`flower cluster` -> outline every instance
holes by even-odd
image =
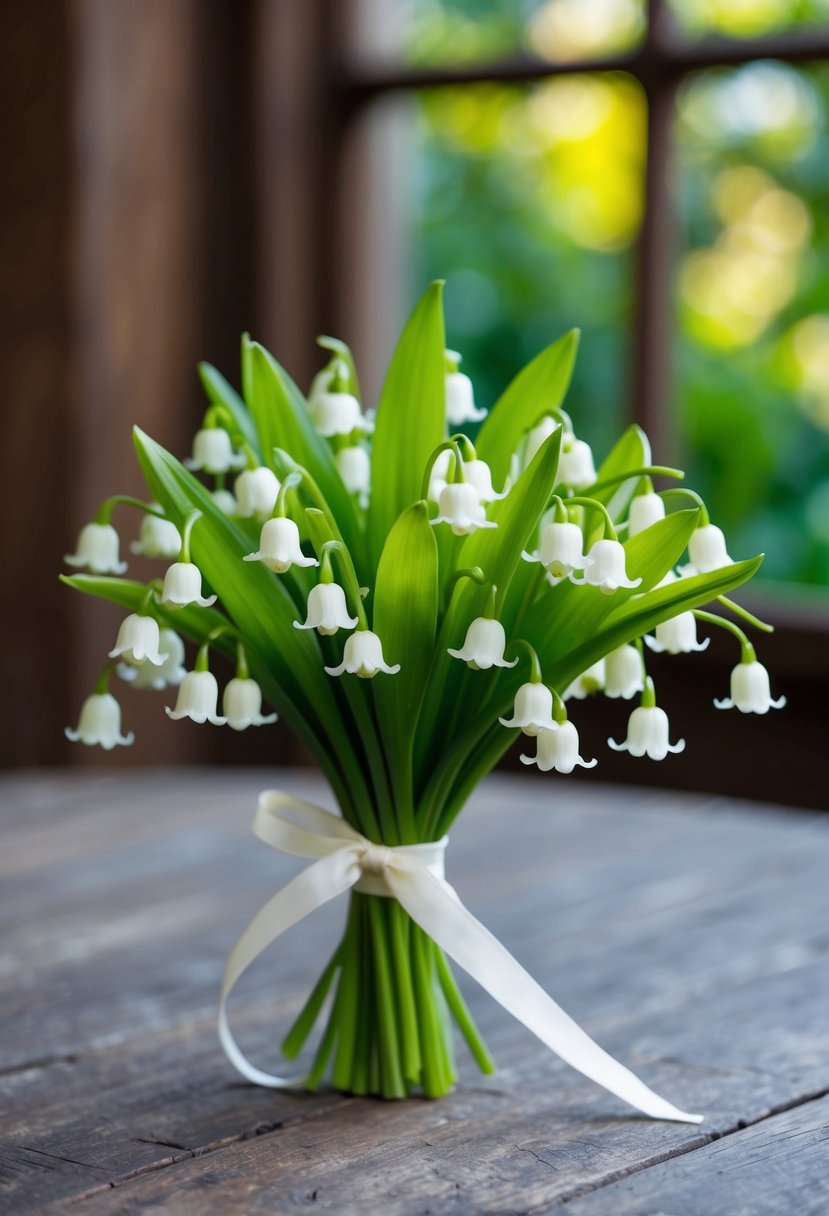
[[[772,699],[768,675],[734,617],[767,629],[723,594],[751,574],[757,563],[734,563],[701,498],[681,486],[654,489],[654,479],[681,479],[681,471],[652,464],[646,438],[634,429],[600,465],[557,400],[510,400],[511,413],[480,409],[456,351],[440,352],[441,401],[427,450],[418,429],[385,422],[408,388],[396,380],[392,405],[364,411],[352,355],[342,343],[325,338],[331,357],[303,399],[267,353],[251,344],[249,355],[286,418],[298,446],[290,451],[265,446],[281,429],[266,420],[255,377],[247,373],[248,412],[213,380],[210,403],[185,465],[199,481],[144,437],[139,448],[154,500],[108,499],[82,531],[67,563],[94,576],[122,576],[126,569],[111,514],[122,503],[142,511],[134,555],[169,562],[163,577],[141,584],[114,578],[71,582],[131,606],[97,687],[69,738],[108,747],[133,741],[121,733],[120,710],[107,685],[111,670],[136,689],[178,688],[169,717],[242,729],[277,720],[262,713],[263,685],[288,718],[305,726],[324,715],[303,703],[307,690],[296,682],[292,650],[332,680],[387,680],[399,690],[367,701],[355,692],[324,707],[350,707],[347,737],[366,760],[376,753],[365,732],[376,731],[379,747],[396,756],[385,719],[403,722],[411,752],[447,766],[439,747],[448,746],[457,773],[481,751],[492,763],[515,735],[496,740],[486,732],[493,722],[536,739],[536,755],[521,755],[523,763],[562,773],[597,764],[581,757],[577,726],[568,719],[567,704],[601,693],[612,699],[638,698],[622,742],[608,739],[610,748],[658,760],[685,747],[669,741],[669,724],[647,669],[648,651],[678,655],[704,650],[699,624],[726,628],[740,643],[741,657],[731,676],[730,696],[714,705],[762,715],[786,702]],[[213,648],[236,656],[236,672],[226,685],[219,714],[219,686],[208,665]],[[269,602],[280,619],[279,646],[262,655]],[[182,632],[198,644],[193,670],[185,671]],[[397,507],[386,514],[378,545],[373,520],[396,495]],[[421,584],[407,580],[407,562],[420,561]],[[451,708],[430,710],[429,695],[438,693]],[[477,708],[464,735],[464,700]],[[415,625],[429,617],[424,639],[413,639]],[[401,467],[413,491],[398,490]],[[461,683],[458,662],[476,674]],[[523,660],[530,664],[527,679],[515,670]],[[713,599],[722,611],[702,610]],[[330,740],[317,737],[319,755]]]

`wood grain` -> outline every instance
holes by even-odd
[[[290,1095],[249,1087],[226,1063],[215,1038],[216,997],[225,954],[250,915],[299,865],[264,848],[248,832],[257,790],[273,784],[330,805],[322,786],[309,774],[180,771],[118,777],[16,776],[0,785],[4,846],[0,856],[0,1103],[0,1212],[242,1212],[433,1213],[580,1212],[729,1211],[727,1174],[712,1189],[712,1204],[693,1209],[717,1146],[728,1145],[729,1161],[761,1152],[760,1129],[795,1139],[790,1156],[769,1167],[779,1189],[789,1169],[812,1169],[819,1156],[821,1094],[829,1091],[829,974],[824,912],[829,823],[819,816],[668,794],[499,778],[486,782],[454,830],[448,871],[464,900],[588,1030],[666,1096],[707,1116],[701,1129],[642,1120],[553,1057],[472,984],[464,988],[499,1063],[499,1074],[484,1082],[464,1057],[458,1090],[442,1102],[380,1103],[332,1094]],[[345,905],[323,911],[289,936],[244,979],[232,1014],[241,1042],[257,1062],[278,1068],[277,1042],[327,955]],[[751,1211],[752,1187],[765,1194],[762,1171],[746,1169],[735,1184],[735,1212]]]

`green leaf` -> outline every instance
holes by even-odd
[[[199,377],[206,394],[212,405],[224,406],[231,415],[239,431],[261,461],[261,452],[255,426],[242,398],[218,370],[208,362],[201,362],[198,366]]]
[[[244,334],[242,342],[243,379],[245,398],[255,423],[264,460],[274,468],[273,449],[283,449],[312,475],[338,521],[343,534],[349,541],[358,528],[355,506],[337,471],[330,446],[315,430],[302,394],[289,375],[266,349]]]
[[[404,510],[420,499],[422,482],[428,458],[445,437],[445,337],[442,304],[442,282],[436,282],[429,287],[412,313],[392,357],[379,402],[373,443],[371,499],[368,516],[369,553],[373,563],[377,562],[393,523]]]
[[[421,501],[408,508],[397,520],[388,537],[379,562],[373,608],[373,628],[380,638],[387,664],[401,663],[401,671],[392,677],[381,673],[371,681],[377,714],[386,749],[392,782],[397,794],[398,811],[407,812],[400,804],[402,799],[411,798],[412,739],[434,651],[438,604],[438,575],[437,546],[426,503]]]
[[[496,484],[502,482],[509,473],[511,457],[518,447],[524,435],[544,414],[560,407],[569,387],[581,332],[574,328],[539,354],[519,372],[493,407],[482,425],[476,443],[478,456],[490,464]]]

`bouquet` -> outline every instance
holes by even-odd
[[[629,427],[598,467],[562,405],[574,364],[579,331],[567,333],[524,368],[489,412],[478,408],[458,354],[446,350],[440,282],[419,300],[393,355],[375,415],[363,409],[353,355],[338,339],[318,340],[330,357],[305,397],[269,352],[244,336],[240,396],[210,364],[199,368],[209,405],[184,464],[136,428],[134,445],[152,500],[109,497],[82,531],[69,564],[89,571],[63,579],[72,587],[111,601],[129,612],[71,739],[108,748],[129,743],[111,687],[113,674],[134,689],[168,690],[167,715],[240,730],[286,721],[309,748],[331,785],[340,817],[271,791],[262,795],[254,827],[264,842],[314,861],[256,916],[230,957],[221,1002],[220,1032],[225,1050],[245,1076],[267,1085],[296,1084],[253,1067],[231,1035],[224,1003],[236,979],[270,942],[322,902],[350,891],[345,932],[282,1045],[285,1057],[296,1057],[319,1019],[326,1019],[304,1086],[314,1089],[327,1075],[339,1090],[400,1099],[416,1089],[433,1098],[446,1093],[455,1081],[452,1022],[485,1073],[494,1065],[455,981],[451,960],[460,964],[563,1058],[649,1115],[694,1119],[661,1099],[587,1037],[462,905],[442,874],[447,834],[476,785],[518,739],[523,763],[562,774],[597,763],[580,755],[578,724],[584,699],[597,694],[636,702],[615,748],[658,761],[679,750],[647,669],[648,650],[684,654],[703,649],[698,626],[727,628],[741,649],[728,696],[714,705],[762,714],[779,705],[741,623],[769,629],[726,595],[756,572],[762,558],[733,561],[700,496],[681,485],[682,471],[653,464],[646,435]],[[126,506],[142,516],[132,552],[168,563],[162,579],[126,579],[112,514]],[[222,659],[235,668],[221,699],[214,670]],[[186,669],[184,638],[196,647],[191,668]]]

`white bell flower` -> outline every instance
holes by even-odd
[[[562,700],[575,699],[582,700],[604,689],[606,678],[606,664],[604,658],[595,663],[570,684],[562,695]]]
[[[184,461],[185,465],[189,470],[198,470],[213,474],[220,474],[243,468],[246,463],[246,455],[233,452],[230,435],[221,426],[200,429],[194,436],[192,456]]]
[[[476,408],[474,400],[474,392],[472,383],[469,377],[460,371],[455,370],[446,374],[445,381],[446,419],[450,427],[457,427],[469,422],[477,422],[486,417],[487,410]]]
[[[170,718],[176,720],[187,718],[201,724],[208,721],[215,725],[224,725],[227,718],[217,715],[218,693],[218,684],[211,671],[191,671],[186,674],[178,690],[175,710],[165,705],[165,711]]]
[[[607,655],[605,661],[605,695],[610,698],[621,698],[628,699],[642,691],[644,683],[642,657],[635,646],[628,644],[618,648]]]
[[[612,594],[619,588],[635,588],[641,584],[642,578],[631,580],[627,577],[625,565],[626,555],[623,545],[618,540],[606,539],[599,539],[592,545],[589,554],[591,561],[584,571],[583,579],[576,580],[571,573],[571,581],[588,584],[596,587],[605,594]]]
[[[535,757],[521,755],[520,760],[527,765],[536,765],[543,772],[554,770],[569,775],[576,767],[591,768],[596,766],[598,760],[585,761],[579,754],[579,739],[576,727],[569,721],[560,722],[556,731],[544,730],[537,735],[537,752]]]
[[[130,614],[120,625],[115,647],[108,653],[110,658],[123,658],[126,662],[139,665],[145,662],[157,667],[162,665],[168,657],[167,653],[160,653],[160,638],[158,621],[147,615]]]
[[[667,652],[673,654],[704,651],[709,645],[710,638],[699,641],[697,635],[697,621],[692,611],[686,611],[657,625],[655,631],[655,639],[647,634],[644,640],[651,650],[657,653]]]
[[[135,739],[132,731],[125,736],[121,734],[121,713],[119,704],[109,692],[93,694],[86,699],[82,707],[77,729],[65,728],[65,735],[70,741],[83,743],[90,746],[98,745],[109,751],[117,745],[130,746]]]
[[[253,678],[236,676],[226,684],[223,695],[223,710],[228,724],[232,729],[240,731],[252,726],[271,724],[277,720],[277,714],[261,715],[262,697],[261,689]]]
[[[661,496],[653,492],[649,492],[635,496],[630,505],[628,523],[628,537],[633,536],[642,532],[655,523],[665,518],[665,505]]]
[[[535,736],[546,730],[554,731],[559,728],[553,717],[553,696],[551,691],[544,683],[528,682],[519,687],[516,693],[512,719],[499,718],[500,723],[509,728],[519,727],[527,736]]]
[[[263,524],[260,535],[260,545],[258,551],[244,556],[243,561],[260,561],[275,573],[284,573],[294,565],[301,567],[319,566],[318,560],[306,556],[302,553],[298,527],[292,519],[285,517],[277,517],[268,520]]]
[[[309,592],[307,604],[307,615],[305,623],[293,622],[296,629],[317,629],[321,635],[333,635],[341,628],[353,629],[358,623],[358,618],[349,617],[343,588],[335,583],[317,583]]]
[[[368,506],[371,476],[370,458],[367,449],[359,444],[340,449],[334,456],[335,464],[345,487],[350,494],[358,496],[359,503],[363,507]]]
[[[178,556],[181,545],[181,537],[178,529],[172,521],[150,514],[144,514],[141,521],[138,540],[133,542],[130,547],[133,554],[154,558],[174,559]]]
[[[569,576],[574,571],[583,571],[595,559],[583,553],[583,538],[581,530],[574,522],[553,522],[548,524],[542,531],[539,551],[532,555],[525,551],[522,555],[526,561],[540,561],[547,572],[550,581],[554,584]]]
[[[136,689],[148,689],[159,691],[166,687],[180,685],[186,674],[184,666],[185,649],[183,641],[176,632],[168,628],[161,628],[159,638],[159,648],[167,654],[164,660],[158,667],[148,662],[137,666],[128,663],[119,663],[116,668],[118,676],[128,682]]]
[[[227,490],[223,488],[211,491],[211,496],[218,509],[226,516],[231,517],[236,515],[238,508],[237,502],[233,494]]]
[[[202,574],[193,562],[175,562],[166,570],[162,592],[157,601],[171,608],[176,608],[194,604],[205,607],[213,604],[217,598],[215,594],[206,598],[202,596]]]
[[[696,574],[704,574],[734,563],[727,551],[724,535],[721,529],[715,525],[708,524],[693,530],[688,543],[689,562],[682,570],[682,574],[687,577]]]
[[[234,492],[237,504],[236,515],[241,518],[257,517],[267,519],[273,512],[280,486],[280,483],[275,474],[265,466],[254,469],[246,469],[235,479]]]
[[[491,471],[489,466],[486,462],[476,458],[470,461],[463,461],[463,471],[466,481],[474,487],[478,495],[479,500],[484,504],[505,498],[507,492],[498,493],[493,489]]]
[[[437,503],[443,490],[447,484],[447,480],[452,466],[453,454],[451,450],[447,448],[438,454],[431,468],[428,495],[429,499]]]
[[[571,437],[562,446],[559,462],[557,477],[558,481],[576,489],[583,489],[593,484],[597,478],[592,451],[589,445],[584,441]]]
[[[782,696],[776,700],[771,697],[769,675],[767,669],[756,660],[740,662],[732,671],[730,681],[730,697],[721,700],[715,699],[713,704],[719,709],[737,708],[744,713],[766,714],[770,708],[778,709],[786,706],[786,697]]]
[[[506,642],[505,629],[499,620],[477,617],[469,625],[463,645],[460,649],[448,649],[449,655],[464,661],[474,670],[487,670],[493,667],[510,668],[515,666],[519,660],[506,661],[504,657]]]
[[[440,494],[438,502],[439,514],[436,518],[430,521],[433,526],[442,523],[448,523],[454,535],[466,535],[480,528],[496,528],[496,523],[486,520],[485,509],[473,485],[467,482],[445,484]]]
[[[316,395],[312,405],[312,416],[316,430],[321,435],[328,438],[338,435],[347,435],[356,430],[365,430],[370,429],[362,413],[360,404],[351,393],[326,391]]]
[[[68,566],[89,570],[95,574],[122,574],[127,570],[127,563],[119,561],[119,539],[117,531],[111,524],[89,523],[81,529],[74,554],[65,555],[64,560]]]
[[[554,432],[559,424],[549,415],[545,415],[527,434],[524,458],[524,464],[529,465],[543,444]]]
[[[340,676],[346,672],[364,678],[372,678],[379,672],[395,674],[400,671],[400,664],[388,665],[384,659],[381,640],[378,635],[368,630],[358,630],[348,636],[345,643],[342,662],[336,667],[325,667],[326,672],[332,676]]]
[[[628,751],[634,758],[646,755],[653,760],[663,760],[668,753],[677,754],[685,749],[685,742],[682,738],[675,744],[669,744],[669,725],[667,713],[656,705],[639,705],[630,715],[626,740],[620,744],[609,738],[608,745],[615,751]]]

